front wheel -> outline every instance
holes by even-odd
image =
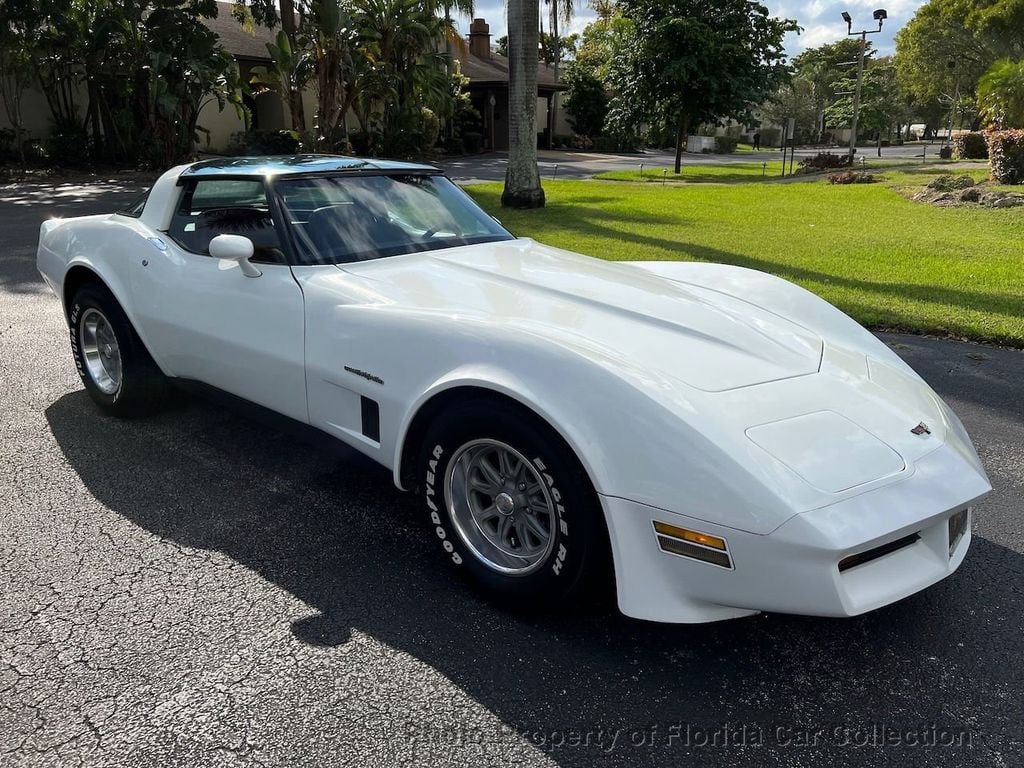
[[[167,397],[169,386],[167,379],[157,367],[116,299],[106,287],[96,282],[82,287],[73,298],[69,312],[69,321],[72,349],[77,370],[89,395],[102,410],[114,416],[136,416],[155,412],[162,407]]]
[[[437,541],[449,562],[466,572],[490,594],[521,607],[550,607],[587,588],[603,582],[608,569],[606,530],[597,497],[575,455],[555,432],[531,415],[513,406],[478,400],[442,415],[428,432],[421,464],[425,502]]]

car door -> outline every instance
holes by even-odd
[[[202,178],[185,182],[165,237],[132,265],[133,303],[146,338],[169,373],[177,377],[198,380],[303,422],[308,421],[305,384],[303,296],[284,255],[280,233],[269,208],[265,184],[261,178]],[[262,274],[254,278],[245,275],[237,262],[210,257],[209,242],[218,234],[245,235],[255,243],[252,262]]]

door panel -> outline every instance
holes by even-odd
[[[171,375],[198,380],[304,422],[308,421],[305,386],[303,296],[287,265],[258,264],[263,276],[255,278],[245,277],[237,262],[189,253],[169,242],[167,250],[136,259],[132,269],[134,306],[149,343],[157,349]]]

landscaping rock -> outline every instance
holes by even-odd
[[[955,176],[950,174],[945,174],[934,179],[927,185],[930,189],[942,192],[948,192],[966,189],[975,185],[974,180],[968,175]]]
[[[977,185],[968,177],[941,176],[911,197],[913,201],[941,207],[948,207],[966,204],[979,204],[986,207],[1002,209],[1024,206],[1024,194],[989,191],[982,185]],[[944,187],[958,185],[956,189],[937,190],[935,184],[943,179],[947,180],[938,185]]]
[[[1024,197],[1013,195],[1006,195],[987,203],[986,203],[989,207],[1002,209],[1003,208],[1010,208],[1024,205]]]

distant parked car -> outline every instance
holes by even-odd
[[[769,611],[835,616],[857,615],[915,593],[956,571],[969,547],[971,508],[991,487],[961,422],[927,385],[885,345],[823,300],[779,278],[731,266],[690,263],[609,263],[515,237],[437,170],[427,166],[326,156],[213,160],[170,169],[138,203],[119,213],[45,222],[41,229],[37,266],[66,309],[74,358],[86,390],[104,412],[121,417],[154,411],[173,380],[198,380],[327,432],[393,470],[396,485],[420,494],[430,536],[445,559],[494,593],[523,605],[565,604],[613,568],[619,607],[626,615],[659,621],[703,622]]]

